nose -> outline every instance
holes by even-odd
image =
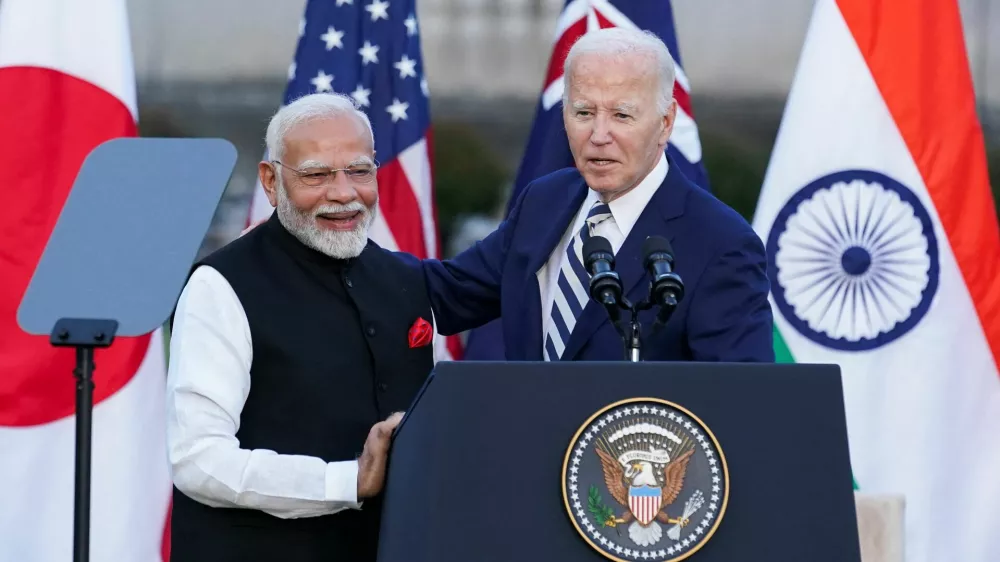
[[[338,172],[332,180],[327,181],[325,197],[327,201],[342,204],[350,203],[359,197],[353,183],[350,180],[343,172]]]
[[[592,144],[600,146],[608,144],[612,142],[612,138],[610,124],[607,114],[599,112],[593,121],[593,126],[590,140]]]

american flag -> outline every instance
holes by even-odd
[[[574,166],[562,120],[563,67],[569,48],[588,31],[614,27],[649,30],[657,34],[673,55],[676,72],[674,95],[678,105],[676,120],[667,151],[687,178],[705,189],[709,189],[708,177],[703,165],[700,139],[690,100],[690,83],[682,67],[670,1],[630,0],[567,0],[556,24],[553,49],[532,128],[509,202],[515,201],[521,190],[534,179],[559,169]],[[502,335],[499,320],[470,332],[465,353],[465,359],[486,360],[504,360]]]
[[[431,142],[428,83],[425,78],[415,0],[309,0],[299,24],[299,39],[294,59],[288,70],[288,82],[283,104],[307,94],[321,92],[336,92],[352,96],[368,115],[373,127],[376,157],[379,163],[379,211],[368,235],[383,248],[407,252],[421,258],[438,256],[440,252],[430,158]],[[255,191],[248,223],[270,216],[272,210],[259,184]],[[437,360],[450,360],[460,356],[461,344],[457,337],[435,341]]]

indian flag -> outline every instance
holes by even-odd
[[[860,491],[905,495],[907,561],[1000,561],[1000,375],[1000,240],[958,7],[954,0],[817,0],[755,215],[754,227],[767,246],[779,360],[839,364],[842,368],[853,471]]]

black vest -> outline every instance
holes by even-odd
[[[357,459],[371,427],[394,412],[407,409],[433,367],[432,345],[410,349],[408,337],[411,326],[420,318],[431,321],[431,312],[423,277],[371,241],[357,259],[334,260],[303,245],[280,224],[275,213],[270,220],[197,263],[216,268],[232,286],[246,313],[252,338],[251,390],[241,414],[237,436],[243,449],[263,448],[283,454],[313,455],[329,462]],[[213,508],[194,501],[175,488],[173,496],[171,556],[172,562],[273,560],[283,562],[369,561],[375,559],[381,502],[379,498],[366,500],[361,510],[347,510],[328,516],[284,520],[257,510]]]

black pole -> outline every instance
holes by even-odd
[[[94,354],[96,348],[105,348],[113,344],[118,328],[118,321],[101,319],[59,318],[52,330],[49,343],[58,347],[75,347],[76,363],[73,373],[76,380],[75,422],[76,426],[75,455],[74,523],[73,562],[85,562],[89,560],[91,501],[92,432]]]
[[[74,372],[77,381],[76,390],[76,437],[74,522],[74,562],[87,562],[89,558],[89,527],[90,513],[92,430],[92,407],[94,386],[92,376],[94,367],[93,358],[94,348],[87,346],[76,347],[76,357],[77,365]]]
[[[118,332],[118,321],[92,318],[60,318],[52,329],[48,342],[57,347],[76,347],[76,366],[73,370],[73,375],[76,379],[76,462],[74,466],[73,515],[73,562],[87,562],[90,558],[90,472],[91,430],[93,426],[94,400],[94,348],[111,346]]]

